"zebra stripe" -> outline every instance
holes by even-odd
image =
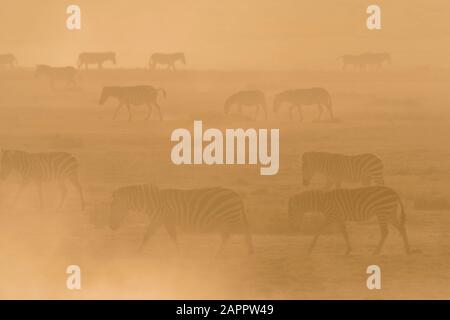
[[[84,208],[84,199],[80,183],[78,177],[78,163],[75,157],[68,153],[64,152],[29,153],[29,152],[14,150],[2,150],[0,179],[6,179],[12,171],[16,171],[22,176],[22,183],[15,197],[16,202],[24,188],[31,182],[36,183],[39,194],[41,207],[43,207],[42,190],[41,186],[43,182],[55,180],[58,181],[62,196],[59,208],[63,206],[67,191],[66,183],[67,179],[78,191],[80,196],[82,211]]]
[[[103,65],[103,63],[109,61],[115,65],[116,63],[116,54],[113,52],[84,52],[79,55],[77,63],[79,69],[84,65],[87,70],[90,63],[91,64],[97,64],[99,69],[102,69]]]
[[[280,93],[275,96],[274,100],[273,109],[276,114],[281,107],[281,106],[285,104],[289,105],[289,111],[290,119],[293,120],[293,112],[295,108],[297,108],[301,122],[303,120],[302,107],[304,105],[310,105],[317,104],[319,111],[318,120],[320,120],[323,112],[323,106],[325,106],[329,113],[332,120],[334,118],[333,114],[331,97],[329,93],[326,89],[322,88],[310,88],[306,89],[301,89],[287,90]]]
[[[314,247],[321,232],[329,225],[334,223],[338,224],[346,242],[347,248],[346,254],[350,253],[351,249],[350,243],[345,225],[345,221],[365,221],[375,216],[377,217],[381,233],[381,238],[375,251],[375,255],[380,252],[388,234],[388,223],[390,223],[402,234],[405,250],[408,254],[411,253],[405,227],[405,214],[402,202],[397,193],[390,188],[382,186],[374,186],[355,189],[335,189],[331,191],[308,191],[297,194],[289,199],[288,208],[288,213],[289,219],[293,224],[302,219],[303,215],[308,212],[319,212],[325,215],[325,222],[314,238],[309,250],[310,253]],[[397,216],[397,206],[400,205],[400,220]]]
[[[154,69],[156,69],[158,64],[161,65],[167,65],[167,69],[170,69],[175,70],[175,64],[177,61],[181,61],[185,66],[186,63],[185,54],[182,52],[179,52],[175,53],[155,53],[151,55],[149,62],[149,68]]]
[[[305,152],[302,157],[302,165],[303,185],[308,186],[311,180],[316,173],[323,174],[327,179],[326,188],[330,188],[334,185],[340,189],[342,182],[360,182],[364,185],[370,185],[371,181],[378,185],[384,185],[383,170],[382,160],[375,155],[370,153],[354,155],[349,156],[340,154],[324,152]]]
[[[240,91],[234,94],[227,98],[225,102],[224,109],[225,114],[229,114],[233,106],[237,106],[239,114],[242,114],[243,110],[243,106],[256,106],[255,121],[257,118],[259,113],[259,109],[262,108],[265,115],[265,119],[267,119],[267,111],[266,100],[265,96],[263,92],[258,90],[250,90],[246,91]]]
[[[152,106],[155,106],[158,111],[160,120],[164,119],[162,117],[160,106],[157,102],[158,93],[161,92],[165,98],[166,97],[166,93],[164,89],[159,88],[155,88],[151,86],[143,85],[138,86],[112,86],[104,87],[102,91],[100,99],[99,104],[102,105],[111,97],[118,98],[119,104],[116,110],[113,118],[115,119],[119,110],[125,105],[127,107],[130,121],[132,117],[130,107],[132,105],[147,105],[148,109],[148,113],[146,119],[147,120],[151,117],[152,111]]]
[[[113,199],[111,205],[110,225],[113,230],[117,229],[128,211],[136,211],[146,213],[149,218],[149,224],[140,248],[142,249],[148,239],[161,224],[163,223],[172,240],[178,245],[175,227],[180,227],[184,230],[190,230],[196,232],[219,232],[222,237],[221,251],[229,239],[230,234],[243,229],[250,254],[254,250],[246,218],[244,203],[240,196],[230,189],[218,188],[193,189],[189,190],[169,189],[161,190],[153,185],[143,185],[134,185],[120,188],[113,192]]]

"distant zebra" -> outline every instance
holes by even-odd
[[[347,66],[350,65],[354,66],[355,68],[359,68],[361,71],[367,67],[365,66],[373,66],[381,68],[384,61],[391,63],[391,57],[389,53],[365,53],[358,55],[344,55],[341,57],[343,62],[343,70],[345,71]]]
[[[83,65],[87,70],[89,64],[97,64],[99,69],[103,69],[103,63],[108,61],[114,64],[115,66],[116,62],[116,54],[113,52],[84,52],[79,55],[77,63],[80,69]]]
[[[178,247],[176,227],[196,232],[217,232],[221,234],[222,241],[219,252],[223,249],[232,233],[239,232],[244,232],[249,254],[253,253],[253,245],[247,222],[245,208],[243,201],[239,195],[230,189],[218,188],[211,188],[184,190],[172,189],[161,190],[155,186],[145,184],[143,185],[134,185],[120,188],[114,191],[111,205],[110,226],[113,230],[118,229],[127,212],[132,211],[142,212],[148,215],[149,223],[140,247],[142,249],[150,236],[154,233],[159,226],[164,225],[171,238]]]
[[[267,119],[267,109],[265,96],[263,92],[258,90],[251,90],[247,91],[240,91],[234,94],[227,98],[225,102],[224,109],[225,114],[229,114],[233,106],[237,106],[239,114],[243,114],[243,106],[255,106],[256,108],[255,121],[258,117],[260,107],[263,109],[265,115],[265,119]]]
[[[316,173],[323,174],[327,181],[325,188],[329,188],[334,185],[340,189],[342,182],[359,182],[366,186],[373,182],[378,185],[384,185],[383,170],[383,165],[381,159],[375,155],[370,153],[354,155],[344,155],[335,153],[321,152],[305,152],[302,157],[302,167],[303,185],[308,186],[311,180]]]
[[[289,105],[289,111],[290,119],[293,120],[293,112],[295,108],[297,108],[301,121],[303,120],[302,109],[302,105],[308,105],[317,104],[319,111],[318,121],[320,120],[323,112],[323,106],[326,107],[332,120],[334,118],[332,108],[332,104],[331,97],[327,90],[323,88],[310,88],[308,89],[297,89],[284,91],[276,95],[274,99],[273,109],[276,114],[278,112],[282,105],[287,104]]]
[[[69,153],[63,152],[29,153],[29,152],[14,150],[2,150],[1,155],[1,168],[0,177],[2,180],[7,178],[11,172],[16,171],[22,176],[22,182],[14,201],[15,204],[23,190],[30,182],[34,182],[37,187],[39,195],[41,208],[43,207],[42,188],[42,183],[48,181],[57,180],[61,193],[61,200],[59,208],[63,207],[67,192],[66,182],[67,180],[78,190],[80,198],[82,211],[84,208],[84,199],[82,189],[78,177],[78,163],[75,157]]]
[[[149,62],[149,68],[153,69],[157,69],[157,65],[167,65],[167,69],[170,69],[175,70],[175,64],[177,61],[181,61],[185,66],[186,62],[185,55],[183,52],[178,52],[176,53],[155,53],[151,55]]]
[[[99,104],[102,105],[111,97],[118,99],[119,103],[114,115],[113,119],[115,119],[119,110],[125,105],[127,107],[130,121],[132,119],[130,107],[132,105],[141,105],[145,104],[148,108],[148,113],[146,119],[147,120],[151,117],[152,111],[152,106],[156,107],[159,113],[160,120],[163,120],[160,107],[157,101],[158,93],[161,92],[165,99],[166,93],[164,89],[156,88],[146,85],[141,85],[139,86],[108,86],[103,88],[100,99]]]
[[[49,81],[52,88],[54,87],[54,82],[64,82],[68,85],[76,86],[76,82],[75,78],[76,74],[76,69],[70,66],[66,67],[53,67],[46,65],[37,65],[35,73],[35,78],[38,78],[42,76],[46,77]]]
[[[0,65],[6,65],[12,68],[18,64],[17,60],[13,54],[0,54]]]
[[[292,225],[297,225],[298,221],[302,219],[304,214],[310,212],[321,212],[325,217],[325,222],[319,229],[312,242],[309,248],[309,253],[311,253],[315,245],[320,234],[331,224],[337,224],[340,228],[345,240],[347,248],[346,254],[350,253],[351,247],[346,228],[345,221],[365,221],[375,216],[377,217],[381,233],[381,239],[376,248],[374,254],[379,254],[388,234],[388,223],[392,224],[401,233],[403,240],[406,253],[413,253],[410,248],[405,227],[405,214],[402,202],[397,193],[393,190],[389,188],[381,186],[373,186],[354,189],[335,189],[331,191],[306,191],[293,196],[289,199],[288,208],[288,214],[289,220]],[[398,219],[397,215],[397,206],[400,205],[400,215]]]

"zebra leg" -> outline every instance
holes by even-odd
[[[116,117],[118,113],[118,111],[122,108],[123,104],[121,103],[120,102],[114,114],[113,119],[116,119]]]
[[[85,204],[84,199],[82,188],[78,178],[78,175],[73,175],[69,177],[69,179],[72,184],[78,191],[80,198],[81,206],[81,210],[84,211]]]
[[[301,123],[303,120],[302,108],[301,105],[298,105],[297,107],[300,119]]]
[[[323,106],[320,104],[318,104],[319,113],[318,118],[317,120],[320,121],[321,119],[321,118],[323,111]]]
[[[405,251],[408,254],[412,253],[414,251],[411,251],[407,234],[405,226],[400,223],[397,218],[398,217],[393,217],[391,221],[391,222],[395,228],[399,231],[403,239]]]
[[[346,255],[348,255],[351,251],[352,250],[349,239],[346,227],[345,222],[342,222],[338,225],[340,225],[340,228],[346,243],[347,248],[345,254]]]
[[[312,251],[316,244],[319,237],[323,232],[325,229],[330,223],[330,221],[326,221],[319,229],[317,233],[313,239],[313,240],[310,246],[308,251],[308,255],[312,253]]]
[[[259,112],[259,110],[261,106],[259,105],[260,104],[256,105],[256,109],[255,120],[254,118],[255,122],[258,118]]]
[[[387,223],[385,222],[380,222],[381,239],[375,251],[374,252],[375,255],[380,253],[383,245],[387,237],[389,232]]]
[[[131,121],[132,120],[131,109],[129,104],[126,104],[126,105],[128,112],[129,117],[128,120]]]
[[[148,108],[148,113],[145,119],[146,120],[150,119],[151,118],[152,110],[152,105],[150,103],[146,103],[146,104]]]
[[[174,224],[167,222],[165,223],[165,227],[171,239],[174,243],[176,245],[176,249],[178,253],[180,252],[179,245],[177,237],[176,230]]]
[[[141,253],[148,239],[151,235],[153,235],[156,230],[157,225],[153,223],[149,223],[149,224],[145,233],[141,244],[138,251]]]
[[[21,184],[14,198],[13,205],[13,207],[15,207],[19,198],[23,191],[25,187],[29,184],[29,180],[24,180]]]
[[[289,109],[289,119],[292,120],[293,120],[293,113],[295,106],[290,106]]]
[[[154,105],[157,109],[159,114],[160,120],[164,120],[163,119],[160,106],[155,102],[154,101]]]
[[[67,193],[67,187],[64,180],[62,179],[58,181],[61,192],[61,199],[60,203],[58,207],[58,210],[62,209]]]
[[[228,242],[230,237],[230,233],[227,231],[225,231],[225,232],[221,234],[221,237],[222,241],[218,251],[216,255],[217,256],[218,256],[223,253],[224,248],[225,246]]]
[[[43,209],[44,205],[43,202],[42,187],[42,183],[40,181],[36,181],[36,185],[38,192],[40,203],[40,209]]]

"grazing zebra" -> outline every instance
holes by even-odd
[[[99,69],[103,69],[103,63],[109,61],[113,63],[115,66],[116,62],[116,54],[113,52],[84,52],[79,55],[77,63],[78,64],[78,68],[80,68],[84,65],[85,69],[88,69],[88,65],[91,64],[97,64]]]
[[[11,68],[12,68],[18,64],[17,60],[13,54],[0,54],[0,65],[7,65]]]
[[[297,225],[302,219],[304,214],[308,212],[321,212],[325,217],[325,222],[319,229],[312,242],[309,248],[309,253],[311,253],[315,245],[320,234],[331,224],[337,224],[340,228],[345,240],[347,248],[346,254],[350,254],[351,248],[350,243],[346,229],[345,221],[365,221],[375,216],[377,217],[381,232],[381,239],[373,254],[379,254],[388,234],[388,223],[391,223],[402,235],[406,253],[412,253],[409,246],[408,239],[405,227],[405,214],[402,202],[397,193],[392,189],[382,186],[372,186],[355,189],[336,189],[329,191],[306,191],[293,196],[289,199],[288,208],[288,214],[289,220],[293,225]],[[398,219],[397,215],[397,206],[400,206],[400,215]]]
[[[167,53],[169,54],[161,53],[155,53],[151,55],[149,62],[149,68],[154,69],[156,69],[158,64],[161,65],[167,65],[167,69],[175,70],[175,64],[177,61],[181,61],[185,66],[186,63],[185,54],[182,52],[179,52],[175,53]]]
[[[54,87],[54,82],[64,82],[68,85],[76,86],[75,75],[76,77],[76,69],[70,66],[66,67],[53,67],[46,65],[38,65],[35,72],[35,77],[38,78],[42,76],[46,77],[49,81],[52,88]]]
[[[42,188],[42,183],[48,181],[57,180],[61,191],[61,200],[59,208],[63,206],[67,192],[66,182],[67,180],[78,190],[81,202],[81,207],[84,211],[84,199],[82,189],[78,177],[78,163],[75,157],[69,153],[61,152],[31,153],[23,151],[13,150],[2,150],[0,179],[6,179],[12,171],[18,172],[22,178],[22,182],[14,201],[15,204],[23,190],[30,182],[34,182],[37,187],[39,195],[41,208],[43,207]]]
[[[267,109],[265,96],[263,92],[258,90],[251,90],[247,91],[240,91],[234,94],[227,98],[225,102],[224,109],[225,114],[229,114],[233,106],[238,106],[238,111],[241,115],[243,111],[243,106],[256,106],[255,121],[258,117],[260,107],[263,109],[265,115],[265,119],[267,119]]]
[[[132,211],[142,212],[148,215],[149,223],[140,247],[142,249],[150,236],[154,233],[159,226],[164,225],[171,238],[178,247],[176,227],[196,232],[217,232],[221,234],[222,241],[219,252],[221,252],[228,241],[231,233],[243,232],[245,236],[249,253],[253,253],[253,245],[247,222],[244,203],[240,196],[230,189],[218,188],[211,188],[184,190],[172,189],[161,190],[155,186],[145,184],[143,185],[134,185],[120,188],[114,191],[111,205],[110,226],[113,230],[118,229],[127,212]]]
[[[302,110],[302,105],[308,105],[317,104],[319,111],[318,121],[321,117],[323,112],[323,106],[326,107],[330,115],[331,119],[334,119],[333,115],[331,97],[327,90],[323,88],[311,88],[307,89],[297,89],[284,91],[276,95],[274,99],[273,109],[276,114],[283,104],[289,104],[289,109],[290,119],[293,120],[293,112],[296,107],[300,117],[300,121],[304,120],[303,119]]]
[[[132,118],[130,108],[131,105],[141,105],[145,104],[148,108],[148,113],[146,119],[147,120],[151,117],[152,111],[152,106],[156,107],[159,113],[160,120],[162,120],[162,116],[160,107],[157,102],[157,97],[160,90],[164,97],[166,97],[166,93],[164,89],[156,88],[146,85],[141,85],[139,86],[108,86],[103,88],[100,99],[99,104],[102,105],[107,101],[109,97],[113,97],[119,100],[119,104],[116,110],[113,118],[115,119],[119,110],[125,105],[128,110],[129,118],[130,122]]]
[[[346,70],[347,65],[351,65],[362,70],[367,66],[375,66],[381,68],[384,61],[391,63],[391,57],[389,53],[365,53],[358,55],[344,55],[341,57],[343,62],[343,70]]]
[[[330,188],[334,185],[340,189],[342,182],[360,182],[366,186],[370,185],[371,181],[378,185],[384,185],[383,170],[383,165],[381,159],[375,155],[370,153],[354,155],[344,155],[335,153],[321,152],[307,152],[302,155],[302,173],[304,186],[309,186],[311,180],[316,173],[324,174],[327,182],[325,188]]]

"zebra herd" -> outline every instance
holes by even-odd
[[[288,220],[291,226],[298,226],[307,212],[322,213],[325,217],[325,222],[314,237],[309,250],[311,252],[324,229],[331,224],[337,224],[343,234],[347,247],[346,254],[350,253],[351,247],[346,228],[346,221],[366,221],[373,217],[377,217],[381,232],[381,238],[374,253],[380,252],[388,234],[388,224],[392,224],[402,235],[406,252],[411,253],[405,226],[405,213],[401,199],[393,189],[384,186],[383,167],[380,159],[371,153],[352,156],[322,152],[307,152],[302,155],[302,167],[303,185],[308,186],[314,174],[323,174],[328,182],[325,189],[308,190],[291,196],[288,201]],[[110,227],[114,230],[118,229],[129,210],[144,213],[148,218],[148,224],[140,248],[141,250],[149,238],[159,227],[164,226],[173,242],[178,246],[177,228],[202,232],[216,232],[221,235],[222,241],[219,251],[220,253],[233,233],[242,233],[245,237],[249,253],[253,253],[254,249],[246,214],[246,205],[243,197],[231,189],[221,188],[209,188],[185,190],[175,189],[160,189],[156,186],[148,184],[121,187],[113,191],[109,219]],[[61,191],[60,210],[63,206],[67,192],[66,183],[70,182],[79,193],[82,211],[84,208],[84,196],[78,177],[78,162],[72,154],[62,152],[32,153],[15,150],[2,150],[0,178],[5,180],[13,170],[18,172],[22,178],[22,183],[15,197],[15,203],[25,187],[32,182],[36,185],[39,194],[40,204],[43,208],[42,193],[42,183],[46,181],[57,181]],[[342,182],[361,182],[365,187],[353,189],[340,188]],[[377,185],[370,187],[371,181]],[[400,206],[400,216],[396,215]],[[336,189],[330,189],[334,184]]]

